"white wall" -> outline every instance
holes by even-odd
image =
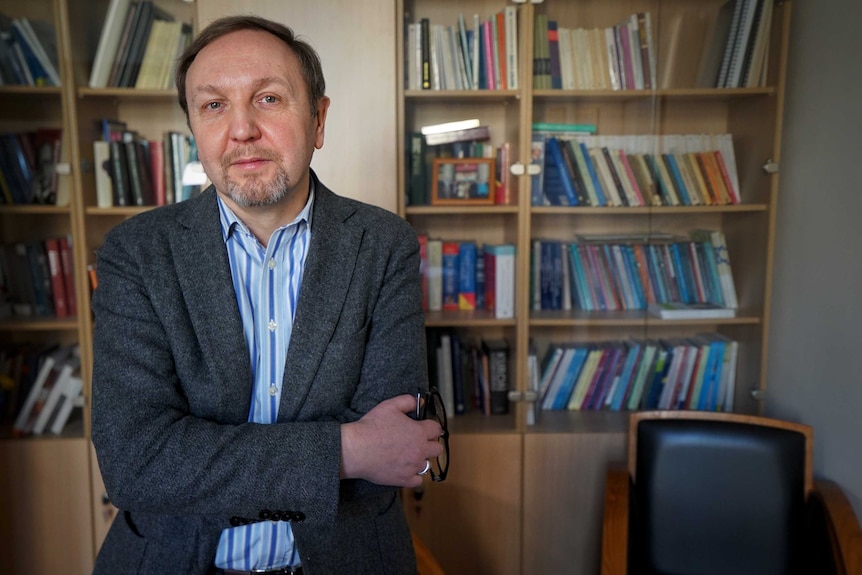
[[[792,5],[791,44],[784,125],[769,361],[767,414],[813,425],[815,436],[815,473],[837,481],[844,488],[858,515],[862,519],[862,448],[858,445],[862,431],[862,178],[862,47],[858,25],[862,20],[862,3],[858,0],[796,1]]]

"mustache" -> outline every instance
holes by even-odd
[[[226,167],[237,161],[250,158],[274,161],[278,159],[277,154],[270,150],[251,147],[245,148],[238,148],[222,158],[222,166]]]

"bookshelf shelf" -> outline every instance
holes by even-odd
[[[0,214],[21,215],[56,215],[69,216],[71,212],[71,207],[67,206],[39,205],[4,205],[0,207]]]
[[[177,96],[176,90],[145,89],[129,88],[92,88],[82,87],[77,89],[78,98],[112,98],[133,99],[175,100]]]
[[[742,213],[765,212],[770,208],[764,204],[736,204],[738,205],[714,206],[690,206],[632,207],[579,207],[557,206],[531,206],[530,210],[533,215],[554,216],[588,215],[595,216],[633,216],[656,215],[675,215],[690,216],[696,214]]]
[[[119,216],[130,217],[144,212],[153,208],[150,206],[118,207],[102,208],[91,206],[85,208],[85,212],[87,216],[106,217],[114,217]]]
[[[407,90],[404,92],[405,98],[409,100],[428,101],[442,101],[449,102],[462,100],[467,101],[476,101],[485,102],[514,100],[520,98],[520,91],[516,90],[491,90],[484,89],[480,90],[438,90],[434,91],[422,90]]]
[[[673,320],[655,318],[642,311],[584,312],[531,311],[529,323],[531,327],[606,327],[625,328],[629,327],[658,328],[673,326],[719,326],[742,325],[757,325],[761,323],[760,315],[750,315],[740,314],[733,318],[715,319],[695,319]]]
[[[64,89],[60,86],[36,86],[14,85],[4,85],[0,87],[0,96],[22,96],[55,97],[59,97]]]
[[[78,328],[77,318],[65,318],[61,319],[53,318],[43,318],[24,318],[6,319],[0,320],[0,332],[51,332],[76,331]]]
[[[445,311],[439,312],[434,311],[430,312],[426,312],[426,326],[431,327],[511,327],[516,326],[516,321],[514,318],[504,319],[495,318],[491,313],[484,311]]]
[[[494,205],[492,206],[471,207],[443,206],[410,206],[405,208],[405,213],[410,216],[428,216],[451,215],[463,215],[468,214],[474,216],[500,214],[517,214],[519,210],[517,206],[505,205]]]

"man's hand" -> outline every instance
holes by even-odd
[[[341,456],[342,462],[341,477],[346,478],[361,478],[378,484],[406,487],[416,487],[422,484],[423,477],[418,474],[425,468],[426,461],[440,455],[443,449],[438,439],[442,432],[440,425],[434,420],[416,421],[408,416],[416,410],[416,396],[401,395],[380,403],[357,421],[341,425]]]

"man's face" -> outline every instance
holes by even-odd
[[[308,169],[314,149],[323,147],[325,117],[329,102],[325,97],[319,104],[313,117],[305,82],[301,74],[299,58],[282,42],[267,32],[244,30],[224,35],[201,50],[188,70],[186,88],[190,124],[205,171],[219,193],[228,197],[240,206],[253,207],[275,204],[284,197],[303,196],[308,188]]]

